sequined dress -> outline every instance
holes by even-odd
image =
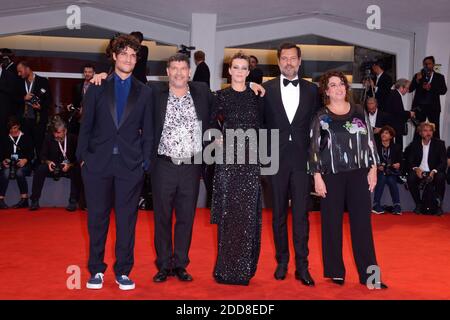
[[[250,153],[257,151],[257,145],[254,139],[250,138],[243,140],[227,139],[227,134],[241,128],[244,132],[251,128],[255,134],[259,128],[259,99],[249,88],[241,93],[230,88],[218,91],[215,105],[212,115],[212,122],[219,120],[222,124],[223,140],[223,164],[216,164],[213,187],[213,195],[211,211],[211,222],[218,225],[218,254],[213,277],[220,283],[246,285],[255,274],[260,250],[261,226],[261,212],[262,208],[261,199],[260,168],[258,159],[251,161]],[[246,150],[245,161],[239,163],[238,150]],[[227,148],[234,159],[232,165],[226,159]]]

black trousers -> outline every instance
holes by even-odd
[[[104,172],[100,173],[90,171],[87,165],[82,166],[82,174],[85,190],[88,212],[89,252],[89,258],[88,267],[92,276],[99,272],[105,273],[107,266],[104,262],[105,248],[110,219],[111,208],[114,208],[116,220],[116,236],[115,251],[116,261],[114,265],[114,272],[116,276],[125,275],[129,275],[134,264],[135,231],[138,211],[138,202],[143,180],[143,169],[139,167],[132,171],[127,168],[120,155],[114,155],[110,163]]]
[[[25,118],[22,121],[22,130],[24,133],[32,138],[33,148],[34,152],[35,150],[36,157],[39,161],[40,160],[40,156],[43,143],[45,136],[46,128],[46,124],[44,123],[37,123],[36,124],[35,119],[31,119]]]
[[[366,283],[367,278],[372,274],[367,274],[367,268],[372,265],[377,265],[371,225],[371,202],[367,179],[368,169],[359,169],[335,174],[327,174],[322,176],[326,186],[327,192],[326,197],[321,199],[322,235],[322,249],[324,269],[324,277],[329,278],[345,278],[345,268],[342,255],[343,221],[344,207],[346,203],[349,213],[352,248],[359,275],[359,279],[361,283]]]
[[[189,263],[189,259],[188,255],[191,242],[193,225],[194,218],[199,190],[199,185],[201,173],[201,165],[195,164],[185,164],[177,165],[164,159],[157,158],[153,165],[151,177],[152,179],[152,184],[154,207],[155,230],[154,239],[157,256],[156,263],[158,269],[185,268]],[[175,210],[176,223],[173,237],[175,242],[172,244],[172,222],[173,210]]]
[[[407,178],[408,187],[415,202],[416,206],[422,205],[422,199],[420,193],[419,187],[420,183],[423,179],[419,178],[414,171],[410,171]],[[443,172],[439,172],[434,175],[433,181],[430,183],[434,184],[437,193],[442,203],[445,193],[445,188],[446,176]]]
[[[295,254],[296,269],[300,271],[308,269],[308,257],[309,251],[308,247],[309,233],[308,204],[311,185],[310,176],[305,172],[295,168],[293,161],[281,164],[278,173],[269,177],[272,195],[272,204],[273,212],[272,223],[274,239],[276,251],[276,259],[278,264],[288,264],[290,255],[289,250],[287,221],[289,202],[289,198],[291,198],[293,235]]]
[[[51,173],[49,169],[47,164],[40,164],[35,171],[33,176],[32,189],[32,193],[30,199],[33,201],[37,201],[41,196],[42,190],[47,176],[51,176]],[[65,173],[61,172],[61,177],[69,178],[71,182],[69,200],[78,201],[79,197],[80,184],[81,184],[80,168],[78,166],[74,166]]]

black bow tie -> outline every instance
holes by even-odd
[[[298,79],[292,80],[292,81],[285,78],[283,79],[283,83],[285,87],[290,83],[292,83],[295,87],[299,84],[299,80]]]

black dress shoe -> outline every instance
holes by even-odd
[[[9,208],[4,200],[5,199],[0,199],[0,209],[7,209]]]
[[[275,279],[278,280],[284,280],[286,276],[287,272],[287,265],[283,264],[278,264],[278,265],[274,274]]]
[[[14,209],[24,208],[28,208],[29,206],[28,198],[21,198],[20,201],[13,206]]]
[[[40,208],[39,203],[39,201],[37,200],[31,200],[31,204],[29,210],[31,211],[35,211],[39,209]]]
[[[162,282],[166,281],[168,276],[169,276],[169,271],[165,269],[163,269],[159,271],[158,272],[153,278],[153,281],[156,282]]]
[[[338,285],[342,285],[340,286],[344,285],[345,280],[342,278],[332,278],[332,280],[331,278],[332,282]]]
[[[193,280],[192,276],[188,273],[187,272],[185,268],[176,268],[172,271],[174,271],[176,277],[181,281],[187,281],[185,282],[191,281]]]
[[[69,203],[67,207],[66,208],[67,211],[72,212],[76,211],[77,207],[77,201],[71,200],[69,200]]]
[[[302,271],[300,271],[296,270],[295,274],[295,278],[300,281],[301,281],[303,285],[308,286],[314,286],[315,284],[315,283],[308,270]]]

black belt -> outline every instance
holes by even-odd
[[[185,165],[194,164],[194,156],[193,156],[189,158],[173,158],[169,156],[163,155],[158,154],[157,157],[173,164],[178,165]]]

